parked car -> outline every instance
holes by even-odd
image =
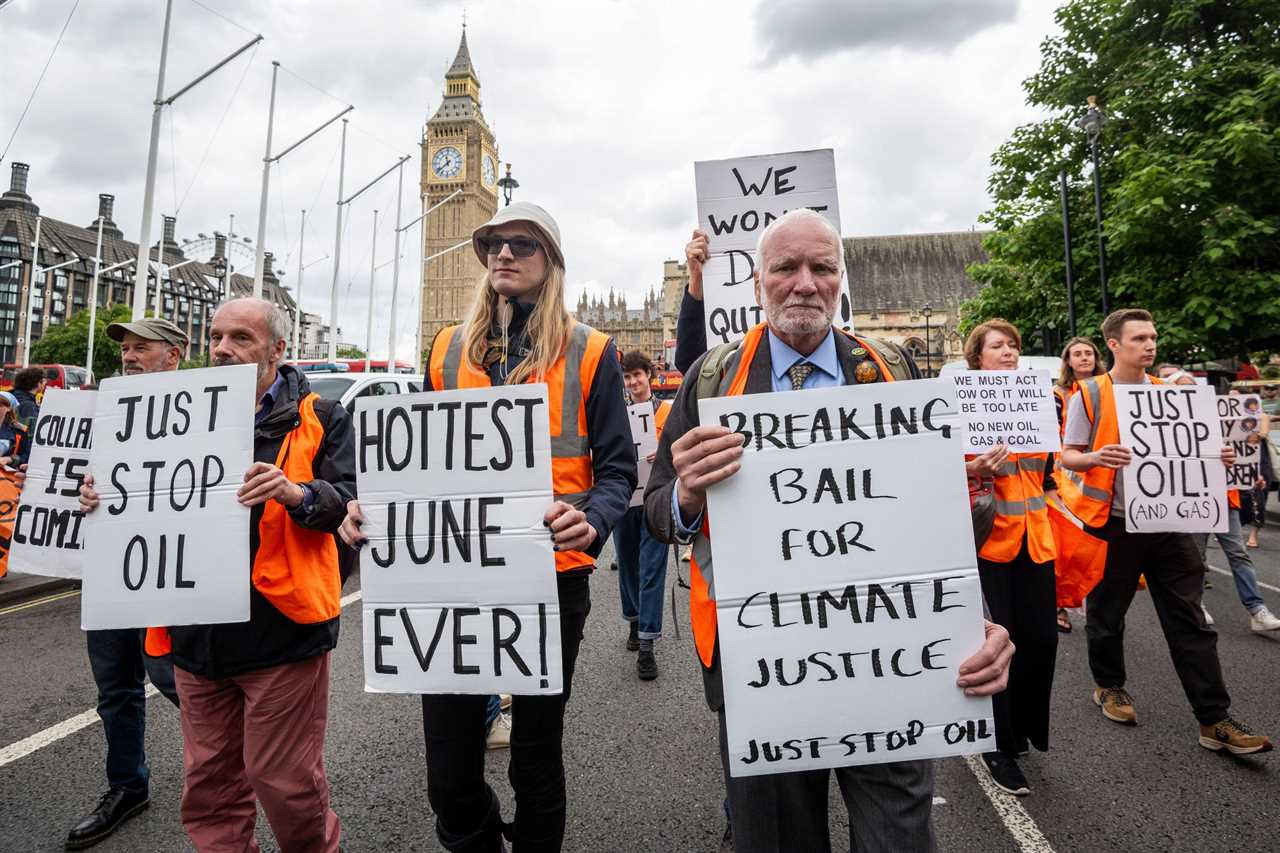
[[[72,389],[78,389],[93,382],[91,375],[81,366],[53,364],[33,364],[28,366],[42,369],[47,380],[47,386],[52,387]],[[0,390],[12,390],[16,373],[24,368],[21,364],[11,363],[4,365],[2,374],[0,374]]]
[[[312,390],[323,399],[338,401],[354,414],[355,399],[367,396],[379,396],[412,393],[423,391],[423,374],[343,372],[331,371],[327,372],[309,372],[305,374]]]

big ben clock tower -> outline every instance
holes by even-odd
[[[469,239],[473,230],[493,216],[497,208],[498,153],[495,139],[481,112],[480,85],[471,61],[464,24],[460,47],[445,77],[444,98],[438,110],[426,124],[422,145],[421,193],[424,211],[459,189],[462,193],[429,215],[423,222],[423,259]],[[485,272],[472,250],[465,247],[423,263],[420,310],[423,350],[427,350],[439,329],[465,320],[476,284]]]

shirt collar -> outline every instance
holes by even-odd
[[[276,378],[270,387],[263,395],[259,402],[260,406],[259,412],[268,412],[278,398],[285,381],[283,373],[277,370]]]
[[[781,379],[793,365],[800,361],[806,361],[833,378],[840,379],[841,375],[834,339],[834,333],[831,329],[814,352],[807,356],[801,355],[769,331],[768,336],[773,374],[775,379]]]

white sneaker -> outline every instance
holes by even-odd
[[[1280,619],[1270,612],[1268,608],[1264,605],[1250,617],[1250,629],[1254,632],[1264,632],[1280,630]]]
[[[511,718],[509,713],[500,713],[491,726],[486,739],[486,748],[490,750],[509,748],[511,736]]]
[[[500,694],[500,711],[505,712],[509,712],[512,704],[512,694]]]
[[[1215,620],[1202,602],[1201,608],[1204,619],[1206,625],[1211,626],[1215,625]]]
[[[683,550],[681,557],[682,562],[690,562],[692,554],[692,547],[688,547]]]

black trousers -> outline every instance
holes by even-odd
[[[561,696],[513,696],[509,775],[516,801],[515,817],[507,832],[517,853],[561,850],[566,823],[566,792],[562,745],[564,712],[569,700],[574,667],[590,607],[589,575],[557,577],[564,684]],[[436,818],[436,830],[442,846],[454,853],[487,853],[500,850],[503,829],[497,797],[484,778],[486,746],[485,714],[488,695],[422,695],[428,799]]]
[[[1030,559],[1025,536],[1020,552],[1010,563],[998,563],[979,558],[978,565],[982,589],[992,621],[1006,628],[1015,647],[1006,690],[992,697],[997,750],[1011,755],[1024,751],[1028,741],[1040,751],[1048,750],[1051,693],[1055,671],[1058,634],[1056,623],[1056,586],[1053,562],[1035,563]]]
[[[1224,683],[1216,647],[1217,634],[1203,619],[1201,605],[1206,566],[1190,533],[1127,533],[1123,517],[1111,516],[1104,527],[1090,531],[1109,543],[1103,578],[1086,598],[1086,628],[1090,666],[1095,682],[1100,687],[1124,687],[1126,679],[1123,641],[1125,616],[1136,591],[1139,575],[1145,575],[1147,586],[1169,648],[1175,670],[1198,721],[1208,726],[1227,718],[1231,701]]]

